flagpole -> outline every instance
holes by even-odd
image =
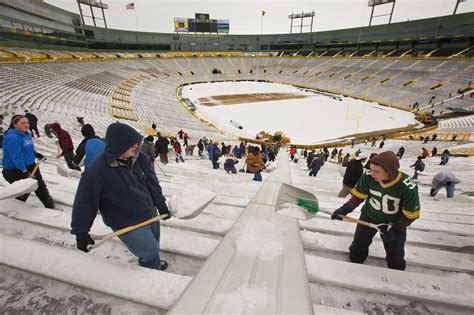
[[[136,9],[134,9],[135,18],[136,22],[136,26],[138,32],[139,31],[138,22],[136,11]]]

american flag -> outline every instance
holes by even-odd
[[[134,10],[135,9],[134,4],[135,3],[128,3],[130,4],[126,4],[126,9],[129,10]]]

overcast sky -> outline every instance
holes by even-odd
[[[109,9],[105,13],[109,28],[128,30],[137,30],[144,31],[170,33],[174,31],[174,17],[193,18],[195,13],[209,13],[211,19],[223,19],[230,20],[230,34],[262,34],[290,33],[290,21],[287,16],[291,13],[310,12],[314,10],[316,15],[314,20],[313,31],[331,30],[364,26],[368,25],[371,10],[367,5],[368,0],[230,0],[101,0],[109,5]],[[397,0],[392,21],[396,22],[426,18],[452,14],[457,0]],[[76,0],[45,0],[51,4],[73,12],[80,13]],[[459,5],[458,13],[474,12],[474,0],[468,0]],[[375,9],[375,14],[390,13],[391,4],[379,6]],[[388,23],[388,17],[374,18],[373,24],[381,24]],[[125,5],[134,1],[135,10],[126,10]],[[299,28],[294,28],[292,32],[300,32]],[[309,27],[302,30],[309,32]],[[85,20],[89,25],[93,22]],[[299,25],[298,19],[294,24]],[[262,18],[262,11],[266,12]],[[87,10],[87,16],[91,13]]]

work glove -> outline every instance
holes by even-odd
[[[343,219],[338,215],[346,215],[352,211],[348,205],[346,204],[345,204],[333,212],[332,216],[331,214],[331,219],[334,220],[338,220],[342,221]]]
[[[95,243],[95,242],[88,233],[83,233],[85,234],[77,234],[76,237],[77,248],[82,251],[87,252],[89,251],[88,246],[89,245],[94,245]]]
[[[406,230],[406,229],[401,226],[401,225],[397,223],[392,225],[383,226],[379,227],[382,240],[386,242],[391,242],[398,239],[398,238],[402,237]]]
[[[161,220],[164,220],[165,221],[171,218],[172,216],[172,214],[168,208],[169,207],[165,204],[164,206],[159,209],[159,214],[162,215],[166,214],[168,215]]]

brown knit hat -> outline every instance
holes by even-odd
[[[381,153],[380,153],[370,159],[370,164],[375,164],[380,166],[389,174],[390,178],[390,180],[392,180],[398,175],[399,169],[400,166],[398,157],[396,156],[394,152],[390,151],[386,151]]]

